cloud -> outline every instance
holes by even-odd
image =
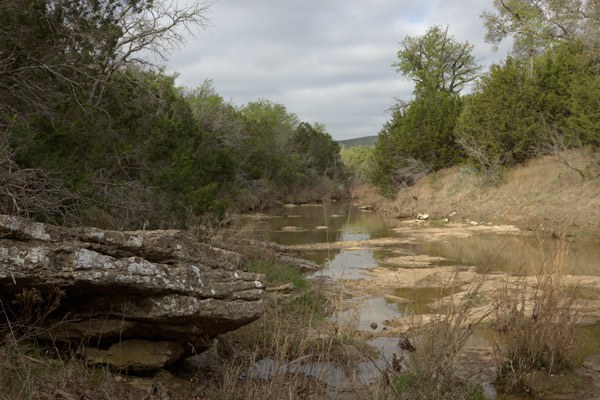
[[[240,105],[262,98],[283,104],[303,121],[324,123],[334,138],[341,139],[377,134],[388,117],[385,112],[394,102],[394,98],[410,99],[413,85],[394,71],[391,65],[395,61],[400,42],[406,35],[421,35],[432,25],[449,25],[452,34],[461,41],[468,40],[475,45],[474,54],[484,66],[499,58],[483,40],[484,28],[479,16],[487,4],[479,0],[450,1],[428,0],[418,2],[407,0],[289,0],[220,0],[211,5],[211,25],[208,30],[199,32],[170,57],[169,68],[179,73],[178,83],[190,87],[199,86],[205,79],[211,79],[218,93]]]

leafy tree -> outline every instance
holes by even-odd
[[[326,177],[332,180],[336,178],[341,171],[340,146],[327,132],[324,125],[318,123],[313,125],[304,122],[299,124],[294,135],[293,142],[293,149],[300,155],[301,165],[301,169],[305,177],[308,182],[312,181],[321,177]]]
[[[340,151],[340,156],[344,166],[347,168],[347,172],[350,176],[350,180],[356,182],[368,182],[372,176],[373,166],[373,156],[374,146],[352,146],[350,147],[343,147]]]
[[[239,108],[223,100],[208,81],[192,91],[175,86],[175,76],[168,75],[151,63],[151,56],[163,57],[182,37],[182,30],[204,21],[205,8],[198,5],[180,8],[177,3],[160,0],[18,0],[0,2],[0,164],[9,173],[0,173],[0,211],[66,223],[90,223],[98,226],[126,229],[184,226],[201,222],[198,218],[209,215],[220,217],[232,206],[253,207],[339,176],[339,147],[322,125],[302,123],[282,105],[260,100]]]
[[[412,101],[408,107],[394,111],[392,118],[384,127],[375,146],[374,157],[375,166],[374,181],[386,190],[401,184],[411,185],[427,171],[440,169],[454,164],[462,160],[462,150],[455,141],[454,132],[455,123],[462,110],[462,100],[458,96],[442,92],[438,92],[430,95],[423,95]]]
[[[478,91],[467,98],[464,109],[457,123],[457,136],[469,155],[485,170],[489,172],[496,172],[500,166],[523,161],[530,157],[539,145],[541,135],[536,115],[534,111],[537,92],[532,82],[528,77],[528,69],[523,61],[510,58],[502,65],[493,65],[487,75],[483,77]]]
[[[487,29],[486,40],[497,47],[499,43],[508,37],[514,37],[514,55],[531,57],[542,53],[558,41],[591,38],[597,37],[600,32],[600,3],[596,0],[493,0],[495,12],[484,12],[482,16]]]
[[[216,93],[211,81],[205,81],[201,86],[190,91],[186,94],[186,98],[192,110],[195,119],[198,124],[200,129],[206,134],[205,145],[209,147],[222,146],[230,149],[234,151],[240,147],[247,136],[244,130],[245,119],[240,111],[232,104],[224,100],[221,96]]]
[[[581,44],[565,42],[530,60],[509,57],[504,64],[492,66],[489,73],[483,77],[477,91],[469,97],[457,126],[457,137],[468,153],[484,171],[495,172],[502,166],[519,163],[542,153],[549,143],[558,140],[565,147],[593,144],[597,125],[592,122],[597,112],[594,104],[598,104],[597,77],[583,53]]]
[[[149,55],[162,56],[182,39],[181,28],[189,28],[195,24],[205,22],[206,7],[195,5],[179,8],[175,3],[158,0],[16,0],[0,2],[0,126],[6,126],[12,116],[25,117],[32,114],[50,116],[57,115],[56,107],[65,102],[72,102],[84,109],[97,102],[104,92],[114,73],[132,65],[150,66]]]
[[[414,98],[409,104],[395,108],[391,119],[383,128],[373,154],[374,164],[372,175],[373,182],[388,193],[398,184],[412,184],[427,171],[440,169],[455,164],[463,158],[462,150],[455,140],[454,127],[462,108],[462,103],[459,92],[477,77],[478,68],[471,53],[473,46],[468,43],[460,43],[448,34],[448,30],[435,25],[423,36],[405,38],[401,44],[402,48],[398,53],[399,62],[393,65],[398,71],[403,73],[415,82]]]
[[[458,43],[448,32],[448,28],[443,28],[439,26],[433,26],[422,36],[413,37],[408,36],[401,43],[401,49],[397,54],[399,61],[392,66],[415,82],[415,94],[438,92],[445,92],[455,94],[459,93],[465,86],[476,78],[479,68],[475,63],[474,58],[471,54],[473,47],[470,43]]]
[[[297,173],[299,160],[292,156],[291,147],[294,133],[299,123],[296,116],[287,112],[285,106],[262,99],[257,101],[249,103],[240,110],[245,120],[246,139],[243,144],[244,151],[242,155],[242,168],[246,175],[246,179],[257,181],[261,180],[274,182],[283,186],[287,185],[291,187],[297,183],[300,177]]]

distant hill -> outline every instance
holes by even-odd
[[[378,136],[376,135],[374,136],[368,136],[357,138],[345,140],[341,140],[337,142],[345,148],[356,146],[371,146],[375,144],[377,140]]]

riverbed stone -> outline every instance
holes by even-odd
[[[105,350],[92,347],[85,347],[85,358],[87,363],[94,364],[106,364],[113,368],[122,370],[138,372],[154,371],[177,361],[183,353],[183,348],[179,343],[166,341],[155,342],[143,340],[126,340],[114,344]]]
[[[69,229],[35,222],[19,217],[0,215],[0,297],[18,313],[19,297],[24,293],[44,299],[40,303],[42,315],[50,311],[43,323],[40,338],[59,342],[92,343],[104,349],[123,341],[137,340],[175,343],[182,351],[172,351],[173,356],[190,355],[206,349],[213,338],[220,334],[236,329],[258,318],[263,312],[264,275],[247,272],[244,260],[240,254],[201,243],[179,230],[138,231],[124,232],[85,228]],[[51,307],[45,299],[57,301]]]

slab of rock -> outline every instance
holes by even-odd
[[[106,347],[123,340],[165,341],[178,344],[184,354],[192,354],[208,347],[212,338],[222,333],[233,330],[258,318],[262,313],[263,276],[245,271],[243,259],[239,254],[200,243],[190,236],[176,230],[118,232],[90,228],[68,229],[34,222],[18,217],[0,215],[0,295],[8,305],[24,290],[36,289],[43,293],[59,288],[64,294],[59,307],[45,320],[45,338],[61,341],[83,340]]]
[[[297,268],[303,273],[318,271],[322,266],[308,260],[301,258],[303,252],[297,249],[272,242],[265,242],[254,240],[229,238],[226,240],[212,239],[211,244],[224,249],[230,249],[240,248],[252,253],[259,252],[271,256],[279,263]]]
[[[179,360],[183,353],[183,349],[179,343],[165,341],[155,342],[143,340],[126,340],[114,344],[105,350],[89,347],[85,347],[85,357],[87,362],[93,364],[107,364],[115,368],[128,371],[143,372],[156,370],[173,363]]]

